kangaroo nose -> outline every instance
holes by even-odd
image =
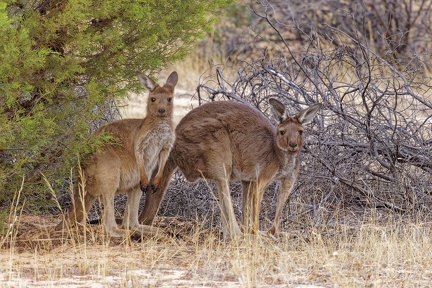
[[[159,111],[158,112],[162,114],[165,113],[166,110],[162,108],[157,110]]]
[[[296,143],[291,143],[288,145],[292,148],[295,148],[299,145]]]

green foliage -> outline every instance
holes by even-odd
[[[15,0],[0,1],[0,208],[9,205],[14,194],[20,187],[23,174],[26,180],[23,191],[30,209],[40,209],[51,198],[42,179],[42,172],[56,189],[63,186],[71,169],[75,164],[77,155],[88,153],[101,143],[88,139],[91,124],[100,119],[105,104],[124,95],[126,91],[139,91],[141,87],[135,76],[135,71],[144,71],[150,74],[162,66],[185,57],[196,40],[211,29],[217,12],[233,0],[143,0],[137,1],[115,0],[100,1],[84,0],[39,0],[35,1]]]

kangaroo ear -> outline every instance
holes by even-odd
[[[316,115],[318,110],[322,107],[322,104],[318,103],[317,103],[303,110],[296,116],[300,123],[304,124],[308,124],[309,123],[313,120]]]
[[[153,80],[147,76],[142,74],[138,72],[137,73],[137,77],[138,75],[139,80],[143,86],[151,92],[152,91],[157,87],[158,87],[158,84]]]
[[[283,122],[288,117],[285,106],[281,102],[274,98],[270,98],[269,100],[269,104],[270,104],[272,112],[274,116],[279,122]]]
[[[167,80],[165,85],[163,86],[169,86],[173,88],[175,87],[178,81],[178,75],[176,71],[173,71],[169,76]]]

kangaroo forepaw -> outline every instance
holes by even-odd
[[[158,186],[152,184],[150,187],[151,188],[153,193],[157,192],[158,188]]]
[[[146,194],[149,186],[147,185],[143,185],[141,182],[140,184],[140,188],[143,193]]]

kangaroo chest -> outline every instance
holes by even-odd
[[[277,179],[281,179],[294,174],[298,173],[299,165],[299,158],[297,153],[289,155],[287,155],[281,159],[281,163],[280,168],[277,173],[275,178]]]
[[[142,159],[137,159],[137,161],[144,160],[144,164],[146,171],[149,175],[156,167],[158,163],[159,156],[162,149],[169,149],[172,147],[174,140],[174,136],[170,127],[168,126],[160,126],[150,131],[139,140],[137,157]]]

